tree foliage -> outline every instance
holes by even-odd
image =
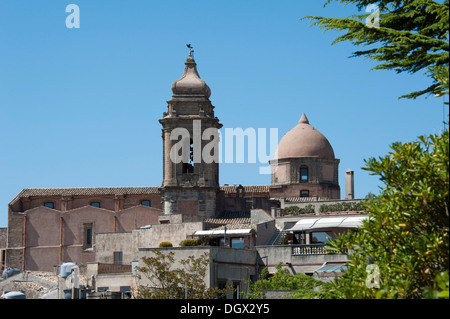
[[[374,175],[379,175],[381,180],[385,185],[378,196],[365,202],[366,210],[370,212],[370,220],[365,222],[357,231],[346,233],[331,241],[328,248],[340,251],[350,248],[348,269],[334,284],[327,297],[332,298],[421,298],[448,297],[449,235],[449,215],[448,211],[449,201],[449,134],[448,129],[437,135],[422,136],[410,143],[395,143],[391,146],[392,150],[389,154],[378,159],[370,158],[364,168]],[[379,271],[379,287],[367,283],[368,278],[373,275],[368,269],[368,265],[376,265]]]
[[[322,294],[322,290],[327,289],[331,284],[316,280],[312,277],[304,274],[299,273],[294,275],[290,273],[288,269],[282,267],[281,263],[276,266],[277,271],[273,276],[269,276],[267,268],[264,268],[260,275],[258,281],[250,283],[249,287],[248,298],[251,299],[256,299],[265,298],[266,292],[269,290],[290,290],[290,294],[293,299],[308,299],[319,298]]]
[[[174,252],[165,253],[159,250],[153,250],[154,256],[141,258],[145,266],[136,268],[138,272],[137,278],[141,280],[143,276],[148,279],[151,285],[138,285],[136,295],[136,299],[182,299],[186,297],[189,299],[212,299],[229,292],[229,287],[223,289],[219,289],[215,287],[208,288],[204,280],[208,266],[210,262],[210,256],[207,252],[197,258],[190,256],[179,261],[183,268],[173,269],[173,265],[175,262]]]
[[[432,84],[427,88],[401,96],[401,98],[415,98],[424,94],[439,94],[443,91],[437,78],[439,72],[446,69],[448,79],[449,45],[448,41],[449,33],[449,1],[445,0],[441,3],[436,1],[427,0],[333,0],[344,5],[355,4],[359,11],[373,11],[368,13],[353,15],[346,18],[330,18],[314,16],[303,17],[312,21],[312,25],[316,25],[326,30],[346,31],[346,33],[336,38],[332,44],[348,41],[357,46],[366,46],[366,50],[360,50],[353,53],[352,57],[364,57],[380,63],[372,69],[379,70],[394,70],[398,73],[404,72],[411,73],[422,71],[432,78]],[[366,23],[366,19],[372,19],[375,10],[367,10],[373,5],[379,9],[379,26],[375,27],[370,23]],[[325,6],[329,4],[332,0],[327,0]]]
[[[362,203],[360,202],[337,202],[339,203],[331,204],[322,204],[319,209],[319,212],[323,213],[326,212],[330,212],[351,211],[361,211],[362,209]]]

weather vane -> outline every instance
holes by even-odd
[[[192,45],[190,44],[186,44],[186,45],[189,49],[189,56],[192,57],[193,57],[194,50],[193,49]]]

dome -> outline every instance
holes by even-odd
[[[284,135],[279,144],[275,153],[274,159],[309,157],[335,158],[334,151],[326,137],[312,126],[309,122],[305,114],[302,114],[300,121],[296,126]]]
[[[196,64],[194,60],[190,54],[185,63],[184,73],[181,78],[173,82],[172,86],[172,90],[174,95],[201,95],[209,98],[211,93],[210,89],[206,83],[200,77],[197,70]]]

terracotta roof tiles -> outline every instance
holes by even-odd
[[[22,190],[10,203],[11,206],[21,198],[28,197],[37,197],[70,196],[94,196],[105,195],[103,196],[111,195],[139,195],[160,194],[159,186],[143,186],[141,187],[86,187],[64,188],[27,188]],[[253,185],[247,186],[243,185],[246,195],[253,193],[269,193],[269,185]],[[227,194],[235,193],[238,185],[223,185],[219,188]]]

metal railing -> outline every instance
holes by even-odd
[[[293,245],[292,248],[292,255],[318,255],[327,254],[328,252],[325,248],[325,244],[304,244],[302,245]]]
[[[122,273],[126,273],[131,272],[131,265],[113,264],[107,264],[99,263],[98,266],[98,274],[103,274]]]

